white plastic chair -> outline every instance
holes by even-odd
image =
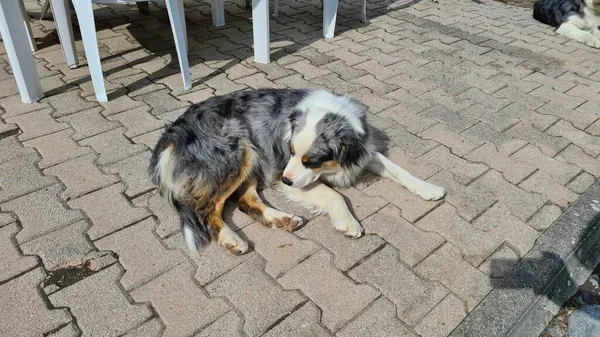
[[[107,102],[108,100],[104,83],[97,41],[95,25],[92,7],[94,3],[122,3],[143,1],[147,0],[72,0],[81,31],[82,40],[97,100],[101,102]],[[186,28],[183,4],[183,0],[165,0],[172,29],[184,86],[187,91],[191,88],[191,77],[187,54],[188,53]],[[56,12],[56,8],[54,8],[54,2],[64,0],[52,0],[53,6],[53,11]]]

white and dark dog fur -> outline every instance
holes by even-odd
[[[363,229],[351,213],[344,200],[332,187],[347,187],[353,185],[365,169],[400,184],[426,200],[437,200],[444,196],[444,189],[418,179],[374,150],[366,120],[366,109],[353,99],[320,90],[282,90],[269,89],[243,92],[211,98],[201,103],[192,105],[184,114],[165,130],[153,152],[149,169],[153,180],[179,213],[182,230],[188,247],[195,252],[214,237],[233,254],[244,254],[249,246],[223,222],[222,212],[225,201],[235,195],[239,208],[250,216],[268,226],[291,230],[302,224],[299,217],[265,206],[257,193],[257,185],[260,181],[283,192],[288,198],[312,209],[329,214],[334,227],[349,237],[357,238],[363,235]]]
[[[600,0],[538,0],[534,3],[533,12],[533,17],[539,21],[557,28],[557,33],[575,40],[595,48],[600,48]]]

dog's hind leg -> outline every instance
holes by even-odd
[[[372,155],[372,158],[367,167],[368,170],[376,174],[389,179],[405,187],[410,191],[418,195],[425,200],[437,200],[442,198],[445,194],[444,188],[434,185],[419,179],[410,174],[410,173],[391,161],[380,153],[377,152]]]
[[[285,212],[266,206],[260,198],[256,190],[257,184],[257,179],[251,178],[246,181],[239,189],[239,201],[238,208],[255,220],[259,221],[264,225],[273,228],[281,228],[288,231],[292,231],[301,226],[303,222],[301,218]]]
[[[600,40],[591,33],[585,30],[586,26],[586,22],[581,18],[577,16],[571,16],[566,22],[560,25],[556,32],[561,35],[568,37],[592,47],[596,48],[600,48]]]

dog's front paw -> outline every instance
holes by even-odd
[[[344,236],[352,238],[359,238],[364,235],[364,230],[358,221],[353,218],[349,218],[351,219],[340,220],[333,222],[333,227],[339,231],[344,232]]]
[[[227,227],[223,227],[220,231],[218,237],[218,243],[224,246],[231,254],[236,255],[242,255],[248,251],[248,244],[244,241],[233,231]]]
[[[425,182],[421,182],[421,183],[411,191],[416,194],[425,200],[437,200],[442,199],[445,195],[445,188],[441,187]]]

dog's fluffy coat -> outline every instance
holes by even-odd
[[[592,47],[600,48],[600,31],[598,27],[600,24],[600,0],[537,0],[534,4],[533,13],[533,17],[539,21],[557,28],[557,33]]]
[[[445,194],[443,189],[415,178],[374,150],[371,140],[364,107],[352,99],[320,90],[284,90],[268,89],[242,92],[212,98],[192,106],[164,132],[153,152],[149,169],[153,181],[179,213],[182,230],[189,248],[196,251],[214,237],[232,253],[245,253],[248,245],[223,223],[221,214],[225,201],[234,195],[238,198],[239,208],[254,218],[269,226],[292,230],[301,223],[301,219],[293,215],[265,206],[255,191],[259,181],[279,189],[290,199],[298,201],[311,208],[328,213],[335,228],[352,237],[361,237],[363,230],[349,211],[342,197],[330,187],[345,187],[353,185],[365,169],[396,181],[426,199],[439,199]]]

